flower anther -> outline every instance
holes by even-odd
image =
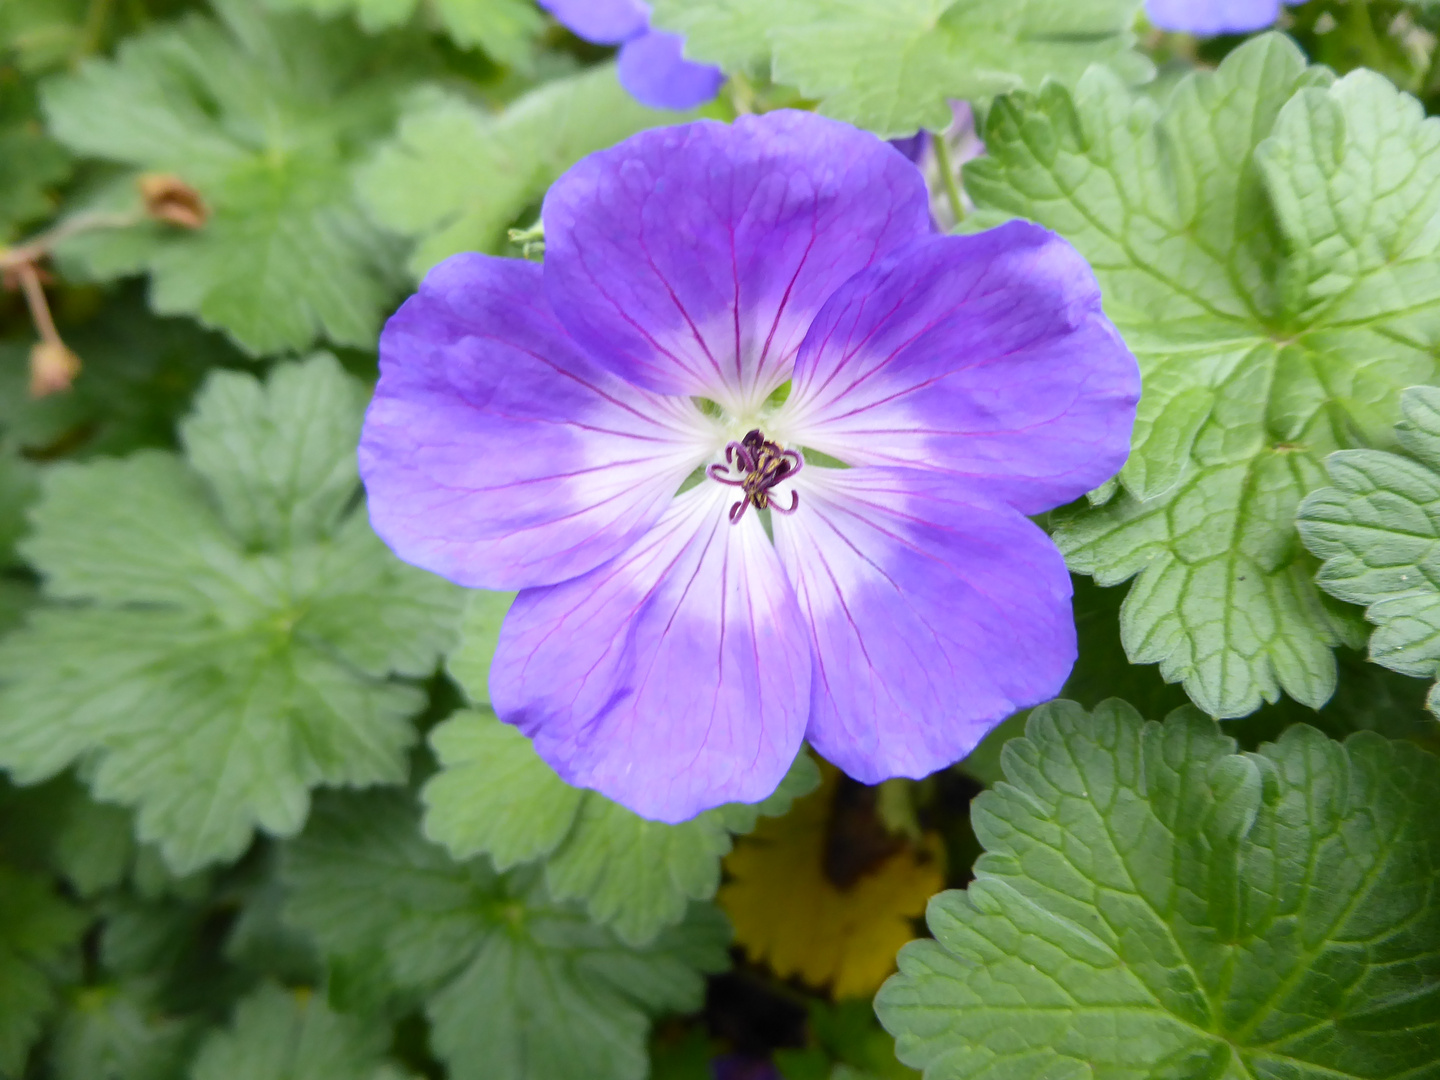
[[[748,431],[742,441],[732,441],[725,448],[725,464],[716,463],[708,466],[707,475],[721,484],[742,488],[743,498],[732,505],[728,515],[731,524],[738,524],[748,506],[753,504],[759,510],[769,509],[782,514],[791,514],[798,508],[799,493],[791,489],[789,506],[771,502],[770,493],[779,484],[794,477],[804,466],[804,458],[797,450],[788,450],[767,439],[759,429]],[[733,471],[735,476],[725,475]]]

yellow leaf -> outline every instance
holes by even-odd
[[[915,935],[913,920],[923,914],[928,899],[944,886],[943,845],[937,833],[926,834],[918,845],[902,844],[843,889],[826,872],[826,846],[839,779],[838,770],[822,763],[822,784],[814,793],[798,801],[786,817],[763,820],[754,833],[738,842],[725,864],[730,880],[720,889],[719,900],[731,917],[738,941],[751,959],[767,963],[780,977],[796,976],[816,987],[829,986],[836,998],[865,996],[873,993],[894,969],[896,951]]]

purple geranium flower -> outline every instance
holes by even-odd
[[[725,78],[719,68],[686,60],[683,55],[683,41],[679,36],[649,27],[650,6],[642,0],[540,0],[540,4],[575,35],[596,44],[620,46],[617,75],[623,87],[640,103],[656,109],[690,109],[714,98]]]
[[[569,783],[596,789],[647,817],[676,822],[722,802],[760,800],[776,787],[804,739],[855,778],[921,777],[964,756],[999,719],[1058,692],[1076,656],[1069,578],[1061,555],[1028,516],[1074,499],[1114,474],[1126,457],[1140,384],[1136,363],[1101,310],[1098,286],[1085,260],[1053,233],[1021,221],[971,236],[935,236],[920,172],[874,135],[807,113],[789,111],[647,131],[577,164],[544,199],[545,264],[465,254],[441,263],[384,328],[380,380],[359,450],[374,528],[402,558],[466,586],[522,590],[504,622],[489,681],[493,705]]]
[[[1277,21],[1282,5],[1282,0],[1146,0],[1146,13],[1151,23],[1159,29],[1207,36],[1229,33],[1245,33],[1271,26]],[[1300,4],[1305,0],[1283,0],[1289,5]]]

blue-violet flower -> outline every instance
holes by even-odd
[[[723,802],[762,800],[777,786],[803,741],[860,781],[924,776],[961,758],[1002,718],[1058,692],[1077,655],[1068,572],[1050,538],[1026,517],[1078,498],[1114,474],[1126,458],[1140,386],[1136,362],[1102,312],[1098,285],[1086,261],[1055,234],[1019,220],[973,236],[934,235],[922,175],[894,148],[870,134],[806,112],[781,112],[651,130],[579,162],[543,200],[544,265],[466,253],[438,265],[383,330],[380,380],[359,448],[374,528],[402,558],[466,586],[520,591],[504,623],[490,673],[491,703],[568,783],[595,789],[649,818],[677,822]]]
[[[1232,33],[1246,33],[1271,26],[1278,20],[1282,5],[1281,0],[1146,0],[1146,13],[1150,22],[1159,29],[1205,36]],[[1305,0],[1282,0],[1286,5],[1297,5]]]
[[[641,104],[658,109],[686,110],[713,99],[725,79],[719,68],[684,59],[682,37],[649,27],[650,6],[642,0],[539,0],[540,4],[575,35],[595,44],[620,46],[616,72],[621,85]]]

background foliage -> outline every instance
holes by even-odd
[[[1440,97],[1440,4],[1312,0],[1285,12],[1279,32],[1201,41],[1151,31],[1133,0],[655,0],[653,19],[730,77],[707,117],[788,105],[817,109],[891,138],[950,127],[954,98],[972,102],[986,153],[958,170],[941,148],[934,195],[969,230],[1024,216],[1064,234],[1096,267],[1110,315],[1139,359],[1146,384],[1131,459],[1117,479],[1044,521],[1074,570],[1081,655],[1062,700],[1009,720],[966,761],[927,780],[863,788],[803,754],[773,797],[667,827],[564,783],[490,709],[485,680],[509,594],[467,593],[396,561],[370,531],[353,458],[383,320],[426,269],[458,250],[535,258],[524,236],[547,187],[576,160],[640,130],[689,118],[640,107],[618,85],[612,56],[562,30],[531,0],[5,0],[0,6],[0,663],[0,1076],[8,1080],[616,1080],[948,1078],[1440,1078],[1440,706]],[[56,327],[34,321],[19,287],[35,269]],[[31,364],[60,392],[31,396]]]

